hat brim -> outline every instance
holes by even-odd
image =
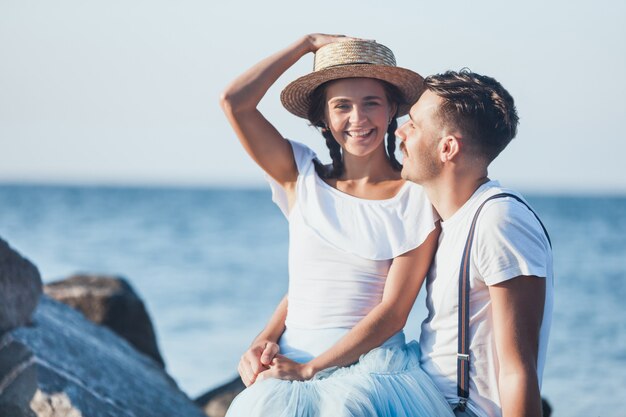
[[[303,76],[290,83],[281,93],[281,102],[288,111],[299,117],[308,118],[311,95],[316,88],[326,82],[339,79],[352,78],[371,78],[385,81],[397,87],[403,96],[404,102],[399,104],[397,117],[407,115],[411,107],[417,100],[424,90],[423,78],[418,74],[410,70],[401,67],[366,64],[351,64],[326,68]]]

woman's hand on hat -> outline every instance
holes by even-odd
[[[351,37],[344,35],[335,35],[329,34],[316,33],[307,35],[307,39],[310,46],[310,52],[314,53],[319,49],[324,46],[334,42],[341,42],[345,41],[359,39],[357,38]]]

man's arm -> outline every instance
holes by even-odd
[[[519,276],[489,287],[489,292],[491,298],[495,340],[499,366],[498,382],[503,417],[532,416],[541,417],[542,413],[537,371],[537,364],[540,330],[543,317],[546,287],[546,279],[534,276]]]

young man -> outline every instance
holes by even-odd
[[[549,239],[540,222],[517,193],[507,190],[488,178],[487,167],[516,135],[518,119],[512,97],[495,79],[462,70],[428,77],[425,81],[426,91],[411,109],[409,120],[397,130],[404,156],[402,175],[406,179],[423,185],[441,220],[442,231],[437,252],[427,279],[427,304],[429,315],[422,325],[421,337],[422,365],[451,404],[460,404],[455,411],[459,415],[496,416],[541,416],[540,386],[552,313],[553,287],[552,256]],[[459,295],[459,287],[469,288],[469,331],[461,330],[458,311],[465,298]],[[502,196],[485,202],[477,218],[470,250],[465,248],[474,217],[482,203],[490,197],[502,193],[510,193],[518,197]],[[461,334],[468,334],[468,352],[457,343]],[[460,267],[465,253],[468,269]],[[463,371],[469,365],[469,384]],[[469,270],[469,276],[461,278],[462,270]],[[469,397],[463,394],[463,387],[469,387]]]

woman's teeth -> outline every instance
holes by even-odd
[[[363,137],[365,137],[372,133],[373,129],[369,129],[371,130],[355,131],[349,131],[347,132],[349,136],[356,138]]]

